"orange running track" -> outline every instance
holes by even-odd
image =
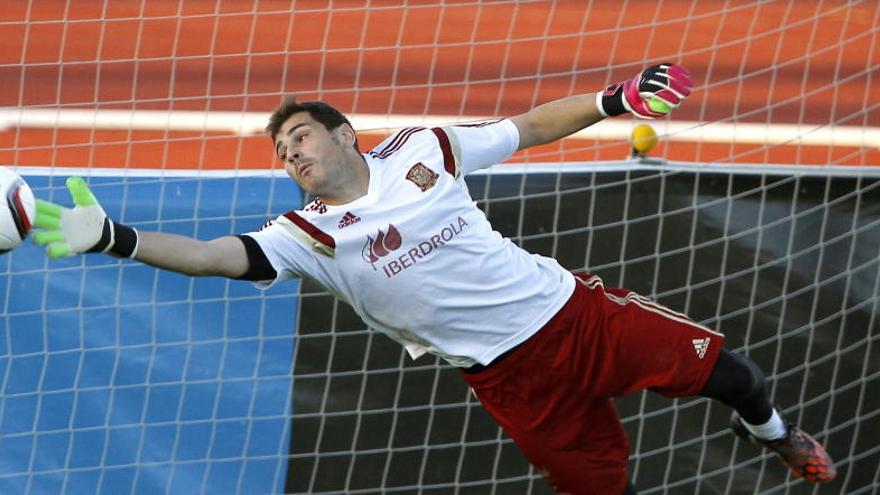
[[[116,0],[109,2],[69,2],[65,0],[5,1],[0,17],[0,106],[5,107],[227,111],[269,112],[286,92],[326,100],[348,113],[510,116],[542,102],[579,92],[590,92],[633,74],[650,63],[674,60],[693,71],[697,92],[671,118],[682,121],[865,126],[880,126],[880,104],[871,89],[878,84],[880,3],[871,1],[846,7],[844,2],[679,0],[613,2],[609,1],[505,2],[374,1],[370,2],[334,1],[330,12],[326,2],[297,0],[292,14],[290,1]],[[0,132],[0,163],[12,165],[181,169],[266,169],[276,167],[267,137],[200,132],[28,129],[9,128]],[[880,165],[879,147],[778,146],[664,141],[654,154],[668,159],[707,162]],[[571,139],[519,154],[513,161],[617,160],[628,156],[628,142]],[[360,142],[368,150],[381,136],[365,135]]]

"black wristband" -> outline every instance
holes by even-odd
[[[138,242],[138,238],[137,231],[133,228],[123,224],[111,221],[113,224],[115,239],[114,245],[110,248],[109,252],[117,256],[125,258],[132,258],[136,253]]]
[[[84,252],[89,253],[101,253],[105,251],[110,243],[113,242],[114,235],[112,223],[110,219],[105,217],[103,224],[101,237],[95,245]]]
[[[601,101],[602,109],[609,117],[621,115],[628,112],[627,111],[623,103],[623,84],[617,84],[608,87],[602,95]]]

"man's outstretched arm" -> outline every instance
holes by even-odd
[[[631,79],[609,86],[602,92],[572,96],[543,104],[527,112],[511,118],[520,133],[520,143],[518,149],[549,143],[570,135],[607,117],[630,113],[640,118],[651,119],[663,117],[680,104],[690,94],[692,86],[690,75],[683,67],[671,64],[659,64],[646,69]]]
[[[179,235],[157,232],[138,232],[138,250],[133,259],[158,268],[177,272],[192,276],[221,276],[229,278],[239,278],[247,272],[249,267],[248,257],[244,244],[240,238],[233,236],[226,236],[207,241],[199,240]]]
[[[527,112],[510,118],[519,131],[520,139],[518,150],[549,143],[565,137],[596,123],[606,117],[597,109],[595,93],[572,96],[549,102],[538,106]]]
[[[48,257],[55,258],[87,253],[103,252],[119,257],[132,258],[155,267],[194,276],[201,275],[212,275],[236,278],[246,275],[251,267],[245,240],[231,235],[208,241],[203,241],[179,235],[155,232],[137,232],[132,228],[115,222],[108,217],[84,181],[78,177],[72,177],[66,182],[76,207],[71,209],[41,200],[37,201],[36,231],[33,237],[35,244],[46,246]]]

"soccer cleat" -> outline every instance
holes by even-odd
[[[809,434],[785,421],[787,432],[784,437],[774,440],[761,440],[750,433],[743,423],[739,415],[734,411],[731,420],[731,429],[735,435],[754,444],[763,446],[775,452],[789,469],[795,477],[803,478],[812,483],[828,483],[835,479],[837,472],[832,460],[822,445]]]

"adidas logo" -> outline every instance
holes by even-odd
[[[699,359],[703,359],[709,346],[711,338],[707,337],[702,339],[693,339],[692,342],[697,353]]]
[[[344,228],[361,221],[361,218],[357,216],[350,212],[346,212],[340,220],[338,224],[338,229]]]

